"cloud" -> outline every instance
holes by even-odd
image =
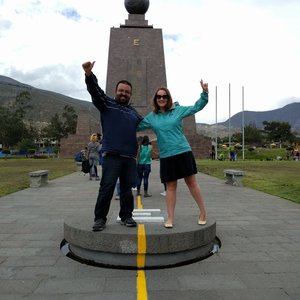
[[[168,86],[174,99],[184,105],[192,105],[201,93],[200,78],[209,83],[210,93],[210,101],[203,111],[196,115],[197,121],[210,123],[215,121],[216,95],[218,99],[218,121],[226,120],[229,115],[228,98],[228,87],[231,83],[231,115],[242,110],[241,92],[243,85],[245,90],[245,109],[259,111],[278,108],[292,99],[300,99],[300,87],[298,83],[300,64],[300,23],[299,19],[300,5],[299,1],[213,0],[191,0],[187,1],[175,0],[152,0],[145,19],[156,28],[161,28],[163,33],[167,79]],[[105,88],[110,28],[123,25],[128,16],[122,0],[111,0],[100,4],[93,0],[55,0],[51,1],[11,0],[0,2],[0,74],[36,87],[58,92],[76,98],[90,101],[90,97],[86,90],[81,64],[87,60],[96,60],[94,71],[101,86]]]
[[[30,86],[31,85],[38,88],[61,93],[65,95],[70,95],[75,94],[81,96],[75,98],[84,99],[88,100],[88,96],[84,82],[84,77],[82,72],[79,66],[71,65],[66,65],[58,64],[56,65],[51,65],[45,66],[28,71],[24,71],[12,68],[8,71],[9,77],[14,78],[18,78],[18,81],[26,83],[26,82],[30,82]]]
[[[11,28],[12,26],[12,22],[8,20],[0,20],[0,26],[1,30],[7,30]]]
[[[81,17],[75,9],[71,8],[66,8],[62,10],[61,14],[69,19],[76,21],[78,21],[82,18]]]
[[[177,42],[179,39],[179,35],[173,34],[164,34],[163,37],[165,41],[170,40],[174,42]]]

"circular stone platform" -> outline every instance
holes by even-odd
[[[111,214],[107,221],[106,228],[100,232],[92,232],[93,223],[90,215],[82,213],[71,217],[64,222],[64,229],[65,247],[67,244],[68,249],[65,254],[74,259],[89,264],[109,267],[135,269],[163,268],[185,264],[200,260],[210,256],[216,243],[216,222],[210,219],[207,224],[203,226],[197,225],[197,219],[185,216],[178,216],[176,225],[171,229],[164,228],[162,222],[143,222],[144,226],[144,233],[142,237],[138,232],[139,227],[129,228],[119,224],[116,215]],[[144,255],[144,263],[142,267],[138,266],[137,259]],[[142,239],[143,243],[143,253],[139,253]],[[140,227],[140,221],[137,221]]]

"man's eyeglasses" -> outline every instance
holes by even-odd
[[[156,95],[156,99],[162,99],[160,98],[164,99],[168,99],[168,96],[166,95]]]

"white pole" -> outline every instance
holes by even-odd
[[[229,148],[231,145],[231,97],[230,82],[229,84],[229,124],[228,122],[229,130]]]
[[[215,143],[216,141],[215,150],[215,159],[217,159],[218,155],[218,126],[217,111],[217,85],[215,91],[216,108],[215,114],[216,122],[216,132]]]
[[[244,122],[244,85],[242,88],[242,158],[244,161],[245,157],[244,136],[244,126],[245,128],[244,124],[245,120]]]

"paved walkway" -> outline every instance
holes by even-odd
[[[45,188],[31,188],[0,198],[0,300],[13,299],[104,299],[115,300],[147,299],[173,300],[190,299],[229,299],[273,299],[300,299],[300,205],[247,188],[227,185],[221,180],[199,173],[197,177],[204,194],[209,218],[217,221],[217,235],[223,243],[219,253],[197,263],[175,268],[144,271],[146,289],[141,294],[137,271],[99,268],[78,263],[64,256],[60,250],[60,243],[63,238],[63,226],[65,218],[79,211],[89,212],[92,219],[99,182],[91,181],[79,172],[51,181]],[[190,216],[190,222],[196,222],[198,213],[196,206],[191,198],[183,181],[179,181],[176,214],[178,223],[182,216]],[[164,198],[160,194],[163,188],[158,177],[159,162],[153,162],[150,178],[150,191],[154,197],[142,199],[143,208],[164,208]],[[119,203],[113,199],[111,210],[117,210]]]

